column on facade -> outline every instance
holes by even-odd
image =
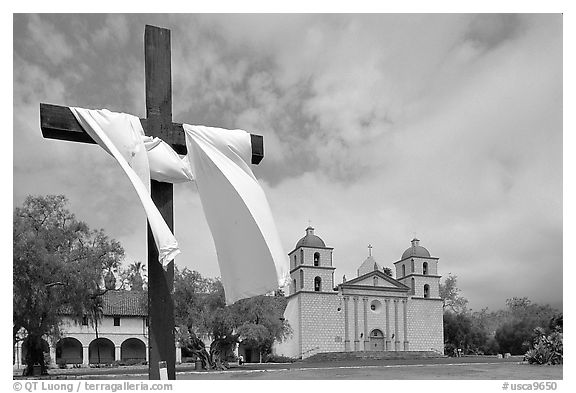
[[[121,346],[119,345],[115,345],[115,361],[120,361],[121,359]]]
[[[350,351],[350,347],[349,328],[349,320],[348,303],[349,299],[348,295],[343,297],[344,301],[344,335],[345,351]]]
[[[389,308],[390,299],[386,298],[385,301],[385,309],[386,327],[385,346],[385,350],[388,351],[391,349],[390,329]]]
[[[181,346],[179,341],[176,341],[175,345],[176,347],[176,363],[180,364],[181,362],[182,364],[182,355]]]
[[[407,322],[407,301],[408,300],[404,299],[402,300],[403,306],[403,318],[404,338],[404,351],[408,351],[409,349],[408,331]]]
[[[354,296],[353,301],[354,299],[354,350],[356,351],[360,350],[360,341],[358,337],[358,296]]]
[[[367,313],[368,305],[368,299],[367,297],[363,297],[363,308],[364,328],[364,343],[363,348],[365,351],[369,349],[368,324],[368,317],[367,319],[368,311]]]
[[[51,345],[50,348],[50,364],[51,366],[55,366],[56,364],[56,345]]]
[[[394,338],[394,350],[397,351],[399,350],[399,342],[400,344],[399,337],[398,314],[398,299],[394,299],[394,331],[395,329]]]
[[[23,367],[22,348],[22,341],[18,341],[16,344],[16,356],[15,363],[19,369],[20,368]]]
[[[83,365],[88,365],[89,363],[89,346],[87,345],[83,345],[82,349],[83,351]]]

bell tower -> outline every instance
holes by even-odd
[[[428,250],[420,245],[420,240],[416,238],[411,240],[411,247],[405,250],[400,260],[394,263],[396,271],[396,279],[405,285],[411,288],[410,295],[414,297],[428,299],[440,299],[439,291],[440,277],[437,267],[439,258],[431,256]]]
[[[293,251],[288,254],[290,259],[290,272],[291,278],[290,295],[300,292],[334,292],[334,280],[333,276],[335,268],[332,265],[332,260],[333,248],[327,247],[322,239],[314,234],[314,228],[310,226],[306,228],[306,235],[298,241]]]

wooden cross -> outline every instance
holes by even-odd
[[[186,154],[185,135],[181,124],[172,122],[171,57],[170,30],[153,26],[146,25],[144,38],[145,48],[146,118],[140,120],[146,135],[158,137],[170,145],[178,154]],[[175,353],[173,292],[174,266],[173,260],[165,270],[158,260],[158,252],[148,223],[147,234],[148,263],[149,351],[149,379],[160,379],[159,361],[165,361],[169,379],[175,379]],[[88,143],[95,143],[78,122],[68,107],[40,103],[41,130],[45,138]],[[151,197],[171,231],[173,231],[173,184],[151,180]],[[252,149],[252,164],[259,164],[263,157],[263,136],[251,135]]]

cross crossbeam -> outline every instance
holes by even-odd
[[[76,119],[68,107],[44,103],[40,103],[40,124],[42,132],[44,138],[87,143],[96,143],[84,129]],[[179,154],[187,154],[184,131],[181,123],[172,122],[171,127],[173,137],[171,141],[166,141]],[[261,135],[251,134],[252,154],[251,163],[256,165],[260,163],[264,156],[263,138]],[[148,122],[146,118],[139,118],[146,135],[152,135],[153,131],[148,129]]]

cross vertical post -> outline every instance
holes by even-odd
[[[174,331],[175,327],[173,298],[174,284],[174,260],[164,269],[158,259],[158,253],[149,223],[147,234],[148,258],[149,348],[149,379],[160,379],[159,361],[165,361],[169,379],[175,380],[175,344]],[[170,30],[147,25],[145,29],[145,46],[146,112],[147,126],[149,133],[166,140],[173,140],[167,134],[171,134],[172,122],[171,60]],[[151,180],[151,197],[171,231],[174,231],[173,218],[173,184]]]

